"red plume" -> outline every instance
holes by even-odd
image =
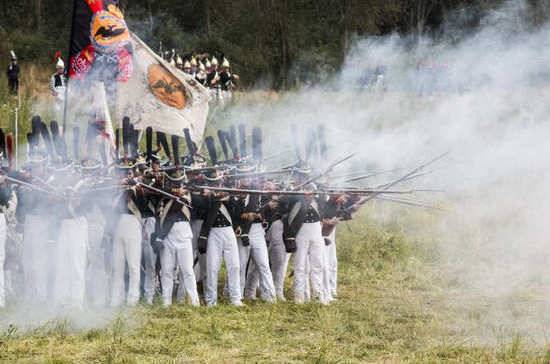
[[[89,6],[93,13],[96,13],[102,10],[103,10],[104,6],[103,0],[86,0],[86,2]]]
[[[9,167],[10,171],[14,166],[15,155],[14,157],[14,140],[13,135],[12,133],[8,133],[6,137],[7,156],[8,160]]]
[[[56,51],[54,58],[54,63],[56,63],[60,57],[61,59],[62,57],[62,53],[60,51]]]

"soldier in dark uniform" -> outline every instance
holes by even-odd
[[[204,64],[203,63],[199,61],[198,70],[196,73],[195,78],[197,82],[204,86],[206,86],[207,78],[206,68]]]
[[[234,81],[238,79],[238,76],[233,74],[230,70],[230,66],[229,62],[225,57],[222,63],[221,70],[219,73],[219,77],[220,81],[219,80],[221,90],[224,91],[229,92],[233,90],[234,85]]]
[[[326,295],[324,280],[325,266],[325,244],[322,233],[322,214],[326,201],[324,196],[314,197],[315,186],[311,185],[306,187],[312,194],[294,198],[289,198],[289,211],[285,223],[284,239],[287,252],[295,252],[294,271],[294,299],[297,304],[307,302],[309,295],[307,283],[310,279],[313,297],[318,299],[322,304],[327,304],[329,301]]]
[[[140,296],[140,272],[142,248],[142,216],[139,208],[140,202],[140,195],[143,191],[134,185],[130,187],[119,195],[115,202],[115,207],[118,213],[117,222],[113,231],[112,272],[111,306],[121,306],[125,301],[128,305],[132,306],[137,304]],[[134,179],[133,162],[127,162],[118,166],[120,172],[127,175],[123,180],[124,185],[133,184]],[[128,284],[127,294],[125,294],[125,284],[124,279],[125,265],[128,266],[129,279]]]
[[[165,198],[162,200],[159,212],[155,244],[161,246],[160,250],[161,270],[162,299],[164,307],[172,305],[172,295],[174,283],[174,273],[177,267],[180,271],[183,279],[181,283],[185,289],[186,293],[190,300],[191,305],[196,306],[200,305],[196,284],[196,280],[193,268],[194,257],[192,243],[193,236],[190,223],[192,198],[188,191],[181,186],[185,175],[181,176],[177,175],[172,177],[168,177],[170,192],[181,199]]]
[[[142,216],[143,229],[142,250],[144,269],[144,280],[143,284],[144,298],[147,304],[152,305],[157,286],[157,267],[158,253],[151,244],[152,240],[155,240],[154,233],[156,229],[158,215],[162,199],[158,196],[152,193],[147,193],[147,190],[144,190],[144,196],[139,201],[139,206]],[[155,157],[151,161],[151,170],[146,171],[143,178],[143,182],[157,188],[164,189],[164,176],[160,168],[160,160]]]
[[[263,223],[264,223],[264,212],[269,202],[269,197],[256,194],[245,195],[239,202],[237,215],[240,219],[241,235],[239,241],[239,248],[241,289],[243,294],[245,293],[245,287],[248,281],[254,278],[252,273],[249,278],[248,272],[251,272],[250,265],[254,265],[254,271],[257,271],[261,298],[268,302],[275,302],[275,289],[271,269],[270,271],[268,252]],[[254,188],[254,185],[244,186],[243,187],[249,187]]]
[[[222,258],[225,262],[227,271],[227,284],[229,296],[231,303],[236,306],[242,306],[242,298],[240,286],[240,272],[239,255],[237,241],[233,226],[235,218],[232,214],[235,209],[235,201],[225,194],[217,194],[206,190],[205,195],[208,213],[202,226],[198,242],[199,253],[207,255],[206,262],[207,266],[206,271],[205,301],[208,306],[215,306],[217,303],[217,296],[218,274],[221,266]]]
[[[12,50],[11,53],[11,61],[9,65],[8,66],[6,74],[7,75],[8,83],[9,90],[14,94],[18,94],[19,84],[19,80],[20,68],[18,64],[17,63],[17,59],[15,54]]]
[[[284,284],[290,255],[286,250],[284,243],[283,236],[284,225],[282,220],[286,210],[285,203],[285,199],[279,199],[279,196],[268,196],[268,202],[262,212],[264,220],[264,224],[267,224],[266,231],[266,238],[268,247],[269,261],[277,300],[282,301],[286,301],[284,294]],[[249,271],[250,278],[246,280],[245,291],[245,297],[253,300],[256,296],[256,291],[259,286],[260,276],[256,266],[253,264]],[[267,181],[264,185],[264,190],[276,190],[275,184]]]

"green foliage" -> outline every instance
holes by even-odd
[[[186,1],[174,0],[122,0],[121,4],[125,11],[130,28],[157,50],[162,40],[164,49],[176,49],[184,55],[195,52],[226,55],[231,61],[235,72],[240,74],[243,87],[255,86],[260,79],[264,86],[287,89],[324,78],[339,68],[355,36],[381,35],[395,32],[436,33],[442,23],[452,18],[455,9],[470,5],[474,10],[469,27],[476,26],[485,9],[498,5],[502,1],[470,0],[299,0],[235,0],[229,1],[195,0]],[[0,7],[0,60],[7,58],[8,51],[13,48],[23,60],[51,64],[55,50],[65,52],[68,48],[72,8],[71,1],[46,0],[34,1],[8,1]],[[548,17],[549,7],[539,0],[530,0],[530,15],[536,24],[542,24]]]

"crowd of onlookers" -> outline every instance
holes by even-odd
[[[212,90],[213,95],[217,97],[222,97],[230,94],[240,77],[231,71],[231,65],[228,59],[222,54],[219,60],[216,56],[200,55],[192,55],[185,57],[180,56],[173,49],[172,51],[163,53],[163,58],[173,66],[192,76],[197,82]]]

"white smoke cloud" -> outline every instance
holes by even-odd
[[[539,340],[545,336],[544,325],[550,322],[547,308],[550,304],[549,225],[547,220],[550,215],[550,143],[550,104],[546,101],[550,95],[550,46],[550,25],[533,26],[526,20],[527,6],[524,1],[510,1],[486,15],[478,29],[469,33],[457,31],[457,24],[448,27],[445,34],[436,41],[426,37],[416,41],[396,35],[359,39],[350,53],[339,76],[332,82],[288,94],[270,105],[239,104],[229,112],[229,122],[259,121],[268,128],[267,148],[273,151],[292,145],[291,139],[297,132],[318,124],[326,125],[331,147],[331,157],[335,159],[347,150],[359,151],[361,157],[347,168],[353,171],[374,167],[383,170],[416,165],[448,150],[452,153],[432,176],[415,181],[414,186],[445,188],[444,205],[449,211],[437,219],[437,226],[422,226],[437,242],[441,259],[436,269],[441,269],[448,281],[455,281],[456,286],[447,290],[448,303],[463,317],[482,306],[483,317],[478,322],[463,322],[467,334],[475,335],[484,341],[495,340],[494,332],[517,333]],[[289,135],[289,125],[297,125]]]

